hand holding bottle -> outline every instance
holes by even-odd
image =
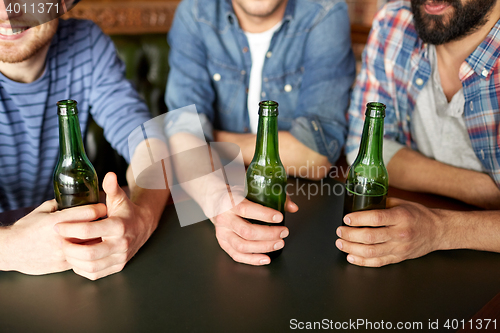
[[[33,275],[39,275],[64,271],[71,268],[70,264],[66,261],[66,257],[61,248],[64,238],[55,232],[54,226],[59,223],[96,223],[91,221],[106,216],[106,206],[102,204],[85,205],[58,211],[58,205],[55,199],[45,202],[13,225],[9,227],[4,227],[0,236],[0,270],[9,271],[18,271],[22,273]]]
[[[57,233],[66,239],[62,242],[62,250],[67,260],[74,272],[91,280],[95,280],[120,271],[146,241],[157,226],[151,222],[152,218],[150,211],[133,203],[119,186],[114,173],[109,173],[104,177],[103,188],[106,194],[107,219],[91,222],[68,222],[60,223],[55,226]],[[99,242],[93,241],[79,244],[68,240],[73,238],[80,239],[103,239]]]
[[[250,219],[279,224],[283,219],[283,214],[275,210],[250,201],[245,199],[238,205],[234,209],[219,215],[212,219],[215,226],[217,240],[222,249],[237,262],[253,265],[264,265],[270,263],[270,258],[266,253],[275,251],[284,247],[284,240],[289,234],[289,230],[284,226],[268,226],[249,223],[246,219]],[[297,205],[288,198],[285,204],[285,210],[291,212],[295,212],[299,209]]]

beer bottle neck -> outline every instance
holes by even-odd
[[[83,144],[79,121],[77,114],[67,114],[65,115],[59,115],[59,141],[60,149],[59,151],[60,159],[69,158],[67,157],[76,158],[86,156]]]
[[[360,147],[358,155],[356,162],[360,162],[364,164],[369,165],[377,164],[383,161],[383,144],[384,122],[384,117],[374,117],[366,116],[365,120],[364,125]]]
[[[259,119],[255,153],[253,162],[256,162],[260,160],[265,160],[268,164],[274,161],[280,161],[279,155],[278,132],[278,126],[277,115],[273,115],[267,116],[260,115]]]

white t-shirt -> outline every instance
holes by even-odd
[[[465,99],[462,88],[453,96],[450,102],[448,102],[441,85],[435,46],[428,44],[429,59],[432,71],[431,76],[417,98],[410,125],[411,129],[411,135],[417,146],[419,152],[425,156],[456,167],[480,172],[484,172],[484,167],[474,152],[463,116]],[[398,142],[384,138],[383,143],[383,162],[387,166],[390,160],[399,150],[405,146]],[[357,150],[347,154],[347,162],[351,165],[357,155]]]
[[[259,104],[265,96],[261,96],[262,90],[262,73],[264,64],[270,45],[273,35],[281,26],[282,22],[279,22],[278,24],[269,30],[261,33],[253,33],[245,32],[248,42],[251,54],[252,64],[250,75],[249,88],[247,100],[247,104],[249,115],[251,133],[256,134],[257,132],[259,115],[258,114]]]

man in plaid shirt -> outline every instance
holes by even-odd
[[[348,163],[356,157],[362,131],[365,105],[372,100],[386,104],[384,147],[384,160],[389,173],[390,185],[407,190],[425,192],[451,197],[488,210],[465,212],[430,209],[418,204],[390,198],[387,202],[387,209],[352,213],[344,216],[344,222],[353,228],[344,226],[337,229],[337,247],[348,254],[347,260],[355,265],[366,266],[380,266],[422,256],[436,250],[464,248],[500,252],[500,110],[500,2],[495,0],[396,0],[385,5],[376,16],[364,54],[363,66],[352,96],[349,112],[349,132],[346,149]],[[362,228],[369,226],[382,228]]]

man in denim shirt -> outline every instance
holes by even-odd
[[[346,4],[340,0],[185,0],[180,3],[169,35],[171,72],[169,76],[166,97],[167,106],[171,111],[195,103],[207,141],[232,142],[240,146],[245,164],[250,164],[255,150],[257,113],[259,100],[273,100],[279,103],[279,129],[280,157],[289,174],[314,179],[323,178],[340,154],[346,135],[346,113],[349,97],[349,91],[355,77],[355,64],[350,41],[350,28]],[[253,225],[242,219],[241,211],[235,214],[214,219],[218,239],[222,248],[237,261],[259,265],[269,263],[269,258],[261,253],[275,250],[284,246],[283,238],[289,234],[286,227],[269,227]],[[186,114],[172,121],[169,127],[169,135],[192,132],[193,117]],[[276,211],[265,213],[264,207],[246,202],[249,207],[245,211],[256,215],[244,217],[279,222],[283,217]],[[296,205],[288,206],[296,211]]]
[[[209,1],[185,0],[180,3],[169,35],[171,72],[169,76],[166,97],[167,106],[171,111],[194,103],[200,115],[208,141],[224,141],[237,143],[241,147],[245,163],[249,164],[253,156],[255,145],[255,134],[250,123],[253,114],[257,115],[259,104],[251,105],[251,111],[246,106],[252,71],[252,50],[246,35],[262,33],[275,28],[265,59],[262,70],[259,94],[262,100],[273,100],[279,103],[280,156],[285,167],[292,174],[297,174],[302,166],[308,167],[303,177],[317,179],[325,176],[331,164],[335,163],[343,146],[346,133],[345,113],[349,98],[349,91],[355,76],[355,63],[351,49],[348,13],[346,3],[336,0],[315,1],[295,0],[268,0],[264,1],[248,0],[213,0]],[[189,121],[180,120],[174,125],[177,131],[190,131]],[[313,170],[312,165],[324,167]]]

